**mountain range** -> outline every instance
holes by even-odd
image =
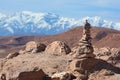
[[[86,19],[87,19],[89,23],[93,26],[104,27],[117,30],[120,30],[120,23],[117,23],[110,21],[105,20],[100,17],[97,16],[93,17],[86,17],[79,19],[69,18],[60,16],[56,14],[52,13],[36,13],[28,11],[23,11],[21,12],[17,12],[13,14],[9,15],[0,13],[0,36],[15,36],[32,35],[52,35],[61,33],[71,29],[77,26],[83,26]]]

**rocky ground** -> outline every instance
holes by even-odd
[[[31,36],[33,35],[29,36],[20,36],[4,37],[0,37],[0,58],[2,58],[6,56],[10,53],[17,51],[19,51],[19,50],[24,48],[26,43],[30,41],[34,41],[41,42],[47,45],[55,41],[65,41],[69,46],[71,48],[75,47],[78,43],[80,38],[82,37],[82,26],[80,26],[69,30],[66,32],[60,34],[48,36]],[[120,42],[120,31],[115,30],[111,29],[105,28],[92,27],[91,31],[92,43],[94,46],[99,47],[99,48],[104,47],[119,48],[120,46],[120,44],[117,43]]]
[[[32,52],[26,52],[22,51],[24,52],[18,55],[19,56],[9,58],[7,57],[0,60],[0,69],[1,75],[4,74],[6,75],[7,80],[13,79],[11,80],[16,80],[18,79],[15,79],[19,77],[21,73],[26,72],[32,71],[31,72],[33,75],[34,73],[32,72],[39,70],[43,69],[41,70],[43,71],[45,75],[49,75],[51,77],[58,73],[57,77],[60,77],[60,73],[62,72],[71,73],[70,66],[73,59],[72,54],[68,53],[70,54],[55,55],[51,53],[51,54],[45,51],[41,52],[34,53]],[[89,77],[88,80],[119,80],[120,78],[120,49],[115,48],[109,49],[111,48],[94,48],[95,50],[94,54],[97,56],[94,58],[99,60],[100,61],[104,60],[103,61],[103,62],[97,66],[101,68],[97,70],[94,70],[96,68],[93,68],[94,72],[89,73]],[[88,66],[86,65],[90,63],[91,64],[95,62],[96,60],[94,62],[90,62],[88,61],[83,67],[89,67],[89,65]],[[60,45],[56,46],[59,48],[58,50],[53,53],[61,52],[60,47]],[[45,79],[39,79],[39,77],[38,75],[37,77],[38,79],[35,79],[36,75],[35,77],[33,76],[34,79],[32,80],[44,80]],[[29,73],[26,73],[29,75],[26,77],[30,77]],[[106,66],[105,68],[102,66]],[[31,79],[27,79],[25,80],[29,80]],[[48,80],[46,78],[45,80]],[[3,80],[5,79],[0,79]],[[61,79],[56,79],[59,80]],[[70,80],[72,79],[67,79]],[[23,80],[22,78],[21,80]],[[53,80],[55,80],[54,78]]]
[[[46,46],[45,44],[39,42],[32,41],[28,42],[23,50],[20,50],[16,52],[10,53],[7,57],[3,58],[0,59],[0,80],[120,80],[120,48],[113,48],[105,47],[101,48],[93,47],[92,42],[91,44],[90,27],[89,23],[86,22],[85,26],[83,30],[83,34],[81,39],[79,41],[78,45],[71,49],[65,42],[61,41],[55,41]]]

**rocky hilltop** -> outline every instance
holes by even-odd
[[[91,34],[91,26],[86,20],[86,22],[83,28],[82,38],[80,39],[74,48],[69,47],[64,41],[55,41],[47,45],[46,45],[43,43],[39,42],[39,43],[35,41],[31,41],[27,43],[24,49],[17,51],[19,52],[10,53],[7,57],[3,58],[0,59],[0,79],[3,80],[119,80],[120,78],[120,48],[111,48],[107,47],[99,48],[93,46],[91,40],[92,39]]]
[[[47,45],[55,41],[63,41],[67,43],[70,48],[72,48],[76,46],[79,42],[79,39],[82,38],[82,26],[79,26],[75,28],[63,33],[57,35],[49,36],[22,36],[6,37],[0,37],[0,58],[3,58],[4,57],[9,53],[15,52],[21,50],[19,49],[24,49],[26,43],[30,41],[35,41],[39,43],[40,42],[45,44],[46,45]],[[120,31],[115,30],[106,28],[101,28],[93,27],[93,25],[91,29],[91,33],[92,41],[91,39],[93,46],[100,48],[103,47],[118,48],[120,47],[120,44],[117,43],[120,42]]]

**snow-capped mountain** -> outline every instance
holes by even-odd
[[[68,18],[62,17],[58,15],[51,13],[35,13],[27,11],[21,11],[23,12],[19,12],[11,15],[7,15],[0,13],[0,36],[6,36],[23,35],[50,35],[59,33],[64,32],[68,30],[77,26],[83,26],[84,23],[86,19],[89,21],[92,26],[94,26],[110,28],[118,30],[120,30],[120,23],[113,23],[112,21],[108,21],[96,16],[97,17],[85,17],[81,19],[75,20],[77,19],[72,18]]]

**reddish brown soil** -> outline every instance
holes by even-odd
[[[21,36],[17,37],[19,36],[13,37],[0,37],[0,51],[1,49],[7,51],[3,53],[5,54],[1,54],[0,52],[0,57],[7,56],[5,55],[11,52],[16,52],[21,49],[23,49],[25,44],[29,41],[34,41],[32,40],[39,42],[45,43],[46,45],[52,42],[57,40],[58,41],[65,41],[71,48],[75,46],[75,44],[76,46],[79,40],[82,36],[82,27],[77,27],[75,28],[63,33],[51,36]],[[120,31],[115,30],[111,29],[103,28],[93,27],[91,30],[91,35],[93,39],[92,40],[93,45],[97,47],[110,47],[115,48],[120,47]]]

